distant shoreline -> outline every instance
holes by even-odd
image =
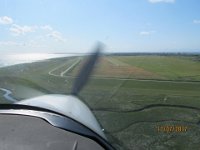
[[[45,61],[46,60],[59,58],[66,57],[74,57],[82,55],[90,55],[94,53],[47,53],[45,54],[51,56],[42,59],[32,60],[23,59],[25,60],[18,59],[20,60],[16,59],[7,58],[5,57],[9,56],[26,55],[26,53],[22,53],[20,54],[12,54],[4,55],[4,57],[1,57],[0,60],[0,68],[8,67],[10,66],[17,65],[21,64],[30,63],[41,61]],[[200,52],[157,52],[159,53],[155,52],[126,52],[122,53],[120,52],[118,53],[102,53],[103,56],[187,56],[185,57],[189,56],[200,57]],[[31,57],[31,52],[30,55]],[[198,60],[200,59],[199,57]]]
[[[123,53],[105,53],[105,55],[118,56],[136,56],[141,55],[141,56],[145,55],[149,55],[162,56],[200,56],[200,52],[193,53],[191,52],[136,52],[130,53],[127,52]]]

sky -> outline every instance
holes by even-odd
[[[200,0],[0,0],[0,54],[15,53],[82,53],[91,51],[97,41],[100,41],[104,43],[106,52],[200,52]]]

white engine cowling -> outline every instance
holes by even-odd
[[[18,104],[33,106],[39,107],[47,109],[60,113],[73,119],[81,123],[89,128],[105,139],[107,139],[106,138],[100,126],[90,109],[80,100],[76,97],[71,95],[66,95],[52,94],[48,94],[50,95],[46,95],[28,99],[15,103]]]

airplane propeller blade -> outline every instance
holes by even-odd
[[[78,94],[85,85],[87,82],[94,68],[94,66],[98,59],[100,55],[100,51],[103,49],[103,45],[102,43],[98,43],[96,48],[93,54],[90,55],[86,62],[83,66],[79,72],[78,76],[75,80],[74,84],[72,88],[71,94],[74,95],[78,95]]]

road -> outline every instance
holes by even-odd
[[[82,60],[80,58],[76,58],[78,59],[70,66],[65,70],[63,71],[59,74],[54,74],[53,72],[62,67],[66,65],[68,63],[65,63],[55,68],[48,72],[48,74],[53,76],[60,77],[68,77],[63,75],[66,74],[70,71],[72,70],[70,69],[72,69]]]

